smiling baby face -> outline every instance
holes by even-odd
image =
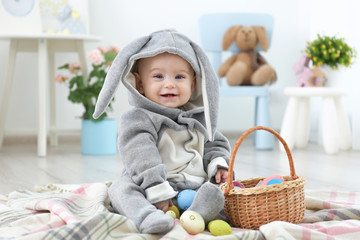
[[[163,53],[152,57],[140,59],[138,62],[138,71],[134,73],[136,80],[136,89],[147,98],[154,102],[167,107],[176,108],[182,106],[188,102],[196,85],[196,77],[194,71],[189,63],[181,57],[177,55],[169,53]]]

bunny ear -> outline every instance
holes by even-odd
[[[223,38],[222,47],[223,50],[227,50],[235,39],[237,33],[242,26],[240,25],[236,25],[238,26],[233,26],[229,28],[228,29],[225,33]]]
[[[218,81],[217,76],[205,52],[194,42],[190,42],[191,45],[197,57],[200,66],[201,74],[201,88],[203,100],[204,107],[206,128],[208,132],[210,142],[213,141],[217,123],[218,103],[219,96]]]
[[[265,53],[268,49],[268,39],[265,27],[261,26],[252,26],[256,34],[261,46],[264,49]]]
[[[122,79],[123,75],[128,72],[131,64],[129,63],[130,57],[131,57],[142,49],[142,48],[149,40],[151,36],[145,36],[134,41],[128,45],[123,49],[122,49],[116,57],[107,75],[103,86],[99,94],[98,99],[96,103],[95,110],[93,116],[95,119],[102,115],[105,111],[110,102],[113,97],[121,79]]]

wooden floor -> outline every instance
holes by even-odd
[[[55,147],[48,147],[48,157],[37,157],[36,137],[26,137],[12,136],[5,138],[3,147],[0,153],[0,194],[6,194],[13,190],[24,189],[33,190],[36,185],[42,185],[50,183],[72,184],[81,183],[113,181],[121,172],[122,166],[119,156],[87,156],[81,154],[79,136],[63,136],[59,138],[59,145]],[[333,189],[347,191],[360,191],[360,182],[359,178],[360,168],[360,151],[341,152],[336,155],[326,155],[321,145],[310,143],[306,149],[294,149],[292,153],[294,160],[296,173],[306,179],[305,189]],[[277,147],[271,151],[256,151],[253,146],[251,138],[247,138],[240,147],[236,157],[235,169],[236,179],[244,179],[274,175],[289,175],[289,166],[286,154],[280,151]],[[235,143],[236,139],[228,135],[231,145]]]

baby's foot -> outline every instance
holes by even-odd
[[[171,230],[174,224],[174,220],[170,215],[164,214],[162,211],[158,210],[149,215],[144,219],[140,225],[139,230],[142,233],[156,234],[163,233],[167,232]]]
[[[209,182],[207,182],[201,186],[197,192],[194,199],[192,204],[189,208],[189,210],[192,210],[198,213],[203,217],[206,224],[210,221],[215,219],[220,212],[224,207],[224,203],[225,199],[223,194],[219,187],[216,185]]]

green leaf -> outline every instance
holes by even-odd
[[[110,52],[106,52],[104,55],[105,60],[107,63],[113,61],[117,55],[118,54],[114,51],[108,51]]]
[[[57,68],[60,69],[69,69],[69,64],[65,64],[59,67]]]

